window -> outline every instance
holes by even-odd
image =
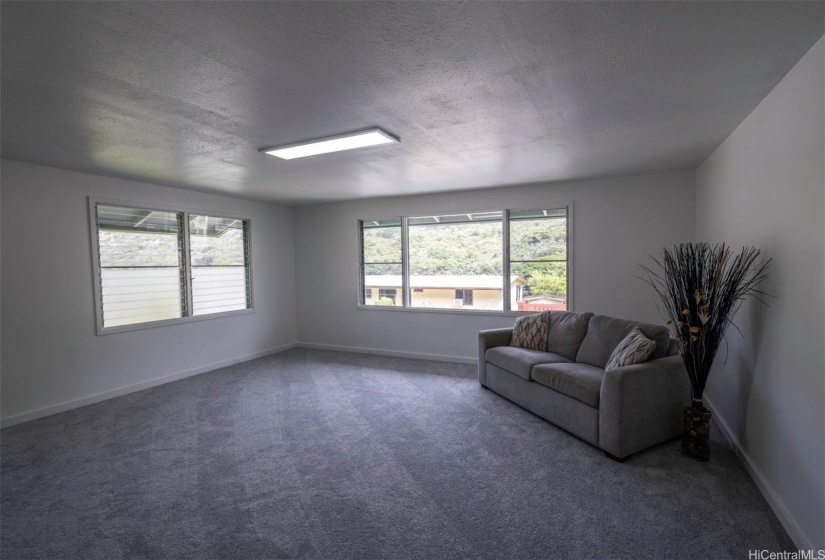
[[[192,317],[252,308],[251,276],[249,262],[249,220],[191,213],[176,210],[143,208],[91,201],[94,258],[96,269],[96,314],[99,334],[148,326],[188,320]]]
[[[361,277],[363,298],[360,303],[365,305],[369,299],[372,305],[385,306],[395,306],[397,301],[397,289],[402,287],[402,259],[401,218],[394,218],[385,220],[365,221],[360,223],[361,267]],[[372,300],[372,291],[374,287],[379,289],[378,300]]]
[[[361,249],[361,281],[365,287],[379,287],[379,299],[371,305],[390,305],[411,308],[523,311],[564,310],[568,309],[568,207],[531,210],[507,210],[475,213],[404,217],[359,222]],[[359,303],[367,304],[365,296]]]
[[[465,306],[473,306],[473,290],[467,289],[460,289],[455,291],[455,304]]]
[[[392,303],[386,303],[386,305],[395,305],[396,303],[397,290],[394,288],[379,288],[379,301],[384,300],[388,300]]]
[[[189,214],[189,235],[191,259],[193,316],[206,314],[250,308],[251,294],[249,288],[247,242],[247,222],[243,220],[202,215]]]
[[[490,297],[480,300],[480,308],[491,309],[504,309],[501,305],[503,289],[502,231],[503,211],[482,213],[415,217],[408,218],[409,269],[410,287],[425,290],[411,299],[410,307],[443,308],[474,308],[471,297],[469,302],[463,296],[464,291],[474,289],[490,291]]]
[[[515,302],[519,311],[567,310],[567,208],[562,209],[515,211],[509,213],[509,259],[511,275],[524,280]]]
[[[106,205],[97,205],[97,227],[98,233],[100,288],[104,328],[179,318],[185,316],[186,300],[184,286],[183,243],[181,214],[173,212],[148,210]]]

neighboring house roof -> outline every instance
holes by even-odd
[[[410,280],[410,288],[477,289],[502,289],[501,276],[485,276],[481,275],[463,276],[425,276],[411,275]],[[402,280],[400,275],[367,275],[365,279],[365,287],[378,287],[401,288]],[[511,279],[511,285],[526,283],[521,277],[514,275]]]

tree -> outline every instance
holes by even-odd
[[[538,295],[543,294],[559,296],[566,296],[567,279],[564,275],[544,272],[540,271],[535,271],[527,281],[530,295]]]

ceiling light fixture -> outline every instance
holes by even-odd
[[[378,145],[400,142],[400,139],[379,128],[364,130],[281,146],[261,149],[259,151],[287,160],[291,159]]]

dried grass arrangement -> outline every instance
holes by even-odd
[[[643,280],[652,286],[658,295],[659,310],[680,345],[680,352],[687,370],[692,388],[692,408],[706,412],[702,398],[712,364],[727,330],[743,301],[750,296],[763,303],[770,295],[758,289],[766,278],[772,260],[763,261],[759,250],[754,247],[746,247],[734,255],[727,245],[703,242],[681,244],[662,251],[660,258],[653,258],[656,270],[643,266],[646,276]]]

